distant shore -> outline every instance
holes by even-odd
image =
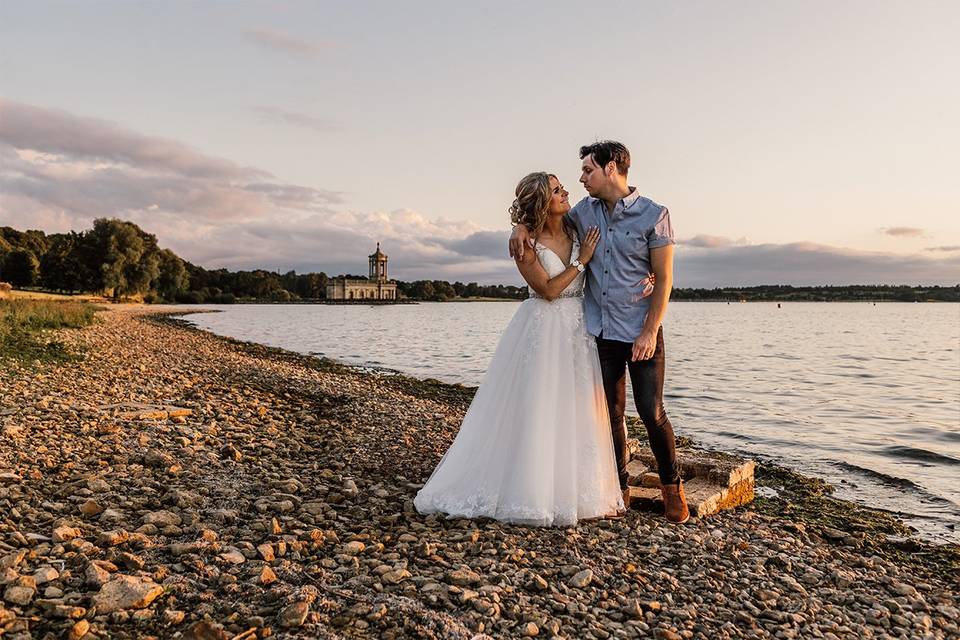
[[[540,636],[597,637],[769,636],[784,631],[796,636],[957,636],[959,548],[924,544],[890,515],[831,498],[826,484],[764,463],[757,471],[758,485],[769,497],[684,527],[671,527],[657,514],[632,510],[624,519],[582,523],[574,529],[541,529],[421,516],[412,509],[412,498],[451,441],[475,390],[471,388],[361,370],[326,360],[215,336],[141,305],[111,305],[91,327],[55,333],[84,360],[37,369],[29,363],[0,368],[0,505],[0,561],[6,596],[0,603],[0,629],[63,636],[83,630],[99,637],[128,638],[190,632],[199,637],[266,637],[266,628],[292,637],[451,638]],[[122,402],[174,404],[190,415],[129,417],[107,406]],[[127,587],[142,598],[122,599]]]
[[[814,287],[797,287],[786,285],[766,285],[747,287],[722,287],[710,289],[699,289],[675,287],[671,295],[671,301],[728,302],[771,302],[786,303],[809,302],[856,302],[873,303],[896,302],[960,302],[960,285],[951,287],[931,286],[873,286],[857,285]],[[322,298],[303,298],[284,296],[277,298],[236,297],[225,304],[407,304],[421,302],[474,302],[519,301],[525,298],[476,296],[472,297],[404,298],[395,301],[363,300],[329,300]],[[94,294],[60,294],[53,292],[30,290],[13,290],[13,296],[80,299],[108,303],[113,300]],[[216,301],[188,301],[182,304],[215,304]]]

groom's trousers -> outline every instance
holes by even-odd
[[[627,453],[626,448],[627,434],[625,420],[626,390],[625,384],[626,372],[629,369],[636,409],[646,429],[651,448],[658,464],[658,471],[662,485],[679,482],[680,474],[676,459],[674,431],[663,407],[662,396],[665,368],[665,353],[662,327],[658,332],[654,355],[648,360],[631,361],[632,343],[604,339],[602,335],[596,339],[605,394],[609,411],[619,478],[621,488],[627,488]]]

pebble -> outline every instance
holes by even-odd
[[[539,528],[416,514],[412,499],[451,442],[470,400],[469,390],[339,367],[320,360],[224,341],[206,334],[144,320],[143,308],[113,305],[92,328],[55,334],[85,354],[83,361],[57,367],[0,369],[0,634],[5,638],[51,637],[229,639],[236,637],[516,638],[735,638],[957,637],[958,597],[943,573],[923,573],[876,553],[855,525],[831,530],[742,508],[678,527],[667,526],[657,513],[633,510],[624,518],[563,528]],[[172,404],[191,410],[179,419],[126,420],[98,407],[127,401]]]
[[[593,579],[593,573],[591,569],[585,569],[580,571],[571,577],[568,582],[569,585],[576,588],[581,589],[589,585]]]
[[[349,555],[357,555],[363,552],[366,548],[363,542],[357,541],[352,541],[345,544],[342,549],[342,553]]]
[[[451,584],[463,586],[478,584],[481,582],[481,576],[477,573],[469,569],[461,568],[447,574],[447,581]]]
[[[278,617],[278,625],[284,628],[293,628],[302,626],[309,612],[310,607],[308,603],[304,601],[299,601],[290,605],[281,611]]]
[[[153,600],[163,593],[163,587],[156,584],[151,580],[127,575],[114,575],[91,600],[91,604],[96,607],[98,613],[102,614],[129,609],[141,609],[150,605]]]

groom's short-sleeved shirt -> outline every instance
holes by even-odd
[[[631,193],[617,203],[613,212],[608,215],[605,203],[598,198],[586,197],[574,206],[568,214],[581,240],[592,226],[598,226],[602,235],[587,269],[587,283],[584,302],[586,327],[591,335],[630,343],[641,333],[650,302],[649,278],[653,273],[650,260],[650,250],[675,243],[674,234],[668,209],[639,194],[636,188],[631,187]]]

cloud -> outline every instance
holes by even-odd
[[[888,228],[883,228],[879,231],[887,235],[897,237],[920,237],[924,236],[924,230],[920,228],[908,227],[892,227]]]
[[[269,177],[269,173],[250,167],[244,167],[225,159],[211,157],[177,141],[140,134],[103,120],[77,116],[61,110],[35,106],[0,98],[0,142],[18,149],[31,151],[30,160],[42,164],[55,164],[64,156],[71,159],[83,159],[91,163],[118,163],[132,165],[145,169],[164,171],[207,178],[238,180]]]
[[[880,284],[903,285],[929,284],[954,285],[960,282],[960,255],[943,258],[932,258],[924,255],[869,252],[806,242],[731,246],[703,249],[681,247],[677,252],[675,283],[678,287],[746,286],[765,284],[784,284],[801,286],[856,284]]]
[[[441,241],[441,245],[459,255],[495,259],[502,259],[506,254],[506,249],[510,235],[509,229],[502,231],[482,231],[473,233],[461,239]]]
[[[929,247],[925,248],[925,251],[938,252],[960,252],[960,245],[951,245],[947,246],[943,246]]]
[[[314,57],[325,48],[329,47],[329,43],[320,43],[303,40],[281,31],[267,28],[253,28],[244,32],[244,36],[254,43],[272,50],[303,57]]]
[[[710,248],[728,247],[730,246],[747,244],[747,238],[742,238],[735,240],[721,236],[707,235],[700,234],[688,239],[678,240],[678,244],[691,247]]]
[[[234,269],[267,268],[302,272],[323,271],[331,275],[347,273],[367,273],[367,255],[374,251],[378,241],[390,260],[390,276],[406,280],[423,279],[444,279],[503,283],[516,281],[520,277],[506,253],[507,233],[498,233],[499,252],[491,255],[487,247],[477,248],[469,238],[482,238],[486,232],[478,232],[471,223],[430,219],[418,213],[402,209],[389,212],[340,212],[252,221],[228,225],[212,225],[202,230],[192,228],[164,229],[154,224],[158,236],[179,254],[210,268],[223,267]]]
[[[196,219],[245,219],[273,215],[279,210],[324,211],[343,200],[338,192],[282,182],[266,171],[208,155],[174,140],[144,135],[99,119],[77,116],[66,112],[0,99],[0,188],[5,197],[16,197],[18,206],[32,200],[36,209],[62,210],[89,217],[106,215],[129,216],[139,211],[150,211],[160,215],[178,215]]]
[[[0,99],[0,225],[57,232],[90,228],[94,217],[118,217],[135,222],[187,260],[211,268],[324,271],[331,275],[367,272],[367,257],[379,242],[390,258],[390,274],[403,280],[438,279],[514,284],[523,283],[505,248],[510,230],[488,230],[469,222],[433,218],[408,209],[367,212],[347,210],[339,191],[288,183],[263,170],[214,157],[176,141],[137,133],[102,120]],[[675,285],[682,287],[742,286],[777,283],[800,285],[841,284],[957,284],[960,272],[960,247],[931,247],[921,255],[874,253],[810,243],[750,245],[747,240],[697,234],[681,242],[677,252]]]
[[[253,108],[253,111],[267,121],[274,122],[286,125],[306,128],[321,132],[334,130],[338,127],[330,120],[289,111],[277,107],[263,106]]]

